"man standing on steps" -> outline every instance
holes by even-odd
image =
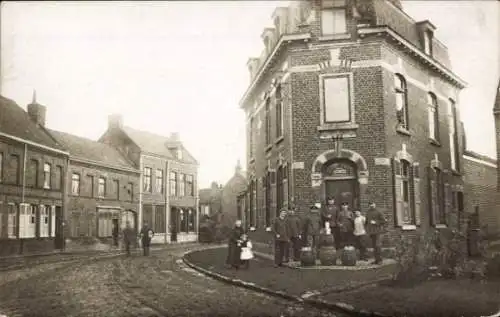
[[[276,218],[273,224],[273,231],[275,240],[274,257],[275,263],[275,267],[282,266],[283,262],[283,258],[285,255],[285,250],[289,247],[288,243],[290,239],[288,232],[288,228],[286,220],[287,211],[286,209],[282,209],[278,218]]]
[[[335,200],[332,196],[327,199],[327,204],[322,210],[322,228],[325,228],[325,223],[328,222],[330,223],[330,227],[332,231],[334,238],[335,248],[339,251],[342,246],[342,239],[341,232],[339,224],[339,210],[335,204]]]
[[[369,236],[374,250],[374,255],[375,259],[374,264],[381,264],[382,262],[380,242],[380,236],[384,231],[384,227],[386,223],[386,220],[382,212],[377,209],[375,203],[371,201],[366,217],[366,232]]]
[[[292,251],[293,261],[300,261],[301,236],[301,221],[299,217],[295,213],[295,208],[293,205],[289,210],[286,219],[288,227]],[[289,259],[289,252],[290,248],[286,249],[285,259]]]
[[[140,233],[141,237],[141,241],[143,249],[143,254],[144,256],[148,256],[150,251],[150,246],[151,240],[154,234],[153,230],[150,228],[147,221],[144,221],[144,224],[142,229]]]

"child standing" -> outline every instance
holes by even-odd
[[[366,248],[363,240],[364,240],[366,236],[366,232],[365,227],[366,220],[365,216],[361,215],[361,213],[359,210],[355,212],[354,224],[354,228],[353,232],[356,248],[359,249],[360,253],[360,260],[366,261],[367,260],[366,253]]]
[[[254,258],[254,256],[252,250],[252,244],[247,235],[246,234],[242,234],[240,240],[239,239],[239,244],[241,248],[240,258],[243,266],[246,269],[250,268],[249,267],[249,260]]]

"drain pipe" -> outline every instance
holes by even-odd
[[[26,171],[27,153],[27,145],[25,142],[24,146],[23,163],[22,183],[22,202],[24,205],[25,199],[25,185]]]

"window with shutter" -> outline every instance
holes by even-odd
[[[444,186],[444,218],[444,224],[448,223],[447,219],[448,220],[452,211],[452,197],[451,186],[447,183],[445,183]]]
[[[414,209],[415,223],[417,226],[421,225],[421,209],[420,180],[420,176],[419,163],[413,163],[413,181],[414,187],[413,185],[414,193]]]
[[[51,237],[55,237],[56,225],[56,208],[55,206],[51,206],[51,213],[50,218],[51,216]]]
[[[19,227],[19,238],[24,238],[27,236],[26,231],[26,225],[28,224],[30,215],[28,215],[28,208],[29,206],[30,205],[22,203],[24,204],[20,204],[20,208]]]
[[[401,162],[397,159],[393,159],[393,172],[394,182],[395,212],[396,226],[404,226],[404,220],[403,209],[404,211],[403,202],[402,183],[401,166]]]

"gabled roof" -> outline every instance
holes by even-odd
[[[142,151],[153,154],[157,155],[162,156],[168,159],[177,160],[173,149],[168,146],[175,143],[168,137],[162,136],[149,132],[134,129],[123,125],[122,130]],[[196,160],[184,147],[181,143],[177,143],[181,148],[183,152],[182,159],[178,161],[194,164],[199,164]]]
[[[51,136],[44,127],[39,125],[32,121],[27,112],[13,101],[0,95],[0,132],[35,143],[58,150],[65,151],[66,149]]]
[[[134,165],[117,150],[111,146],[106,144],[63,132],[52,130],[48,130],[55,138],[69,150],[71,157],[87,160],[97,165],[100,163],[110,166],[114,166],[119,168],[136,169]]]

